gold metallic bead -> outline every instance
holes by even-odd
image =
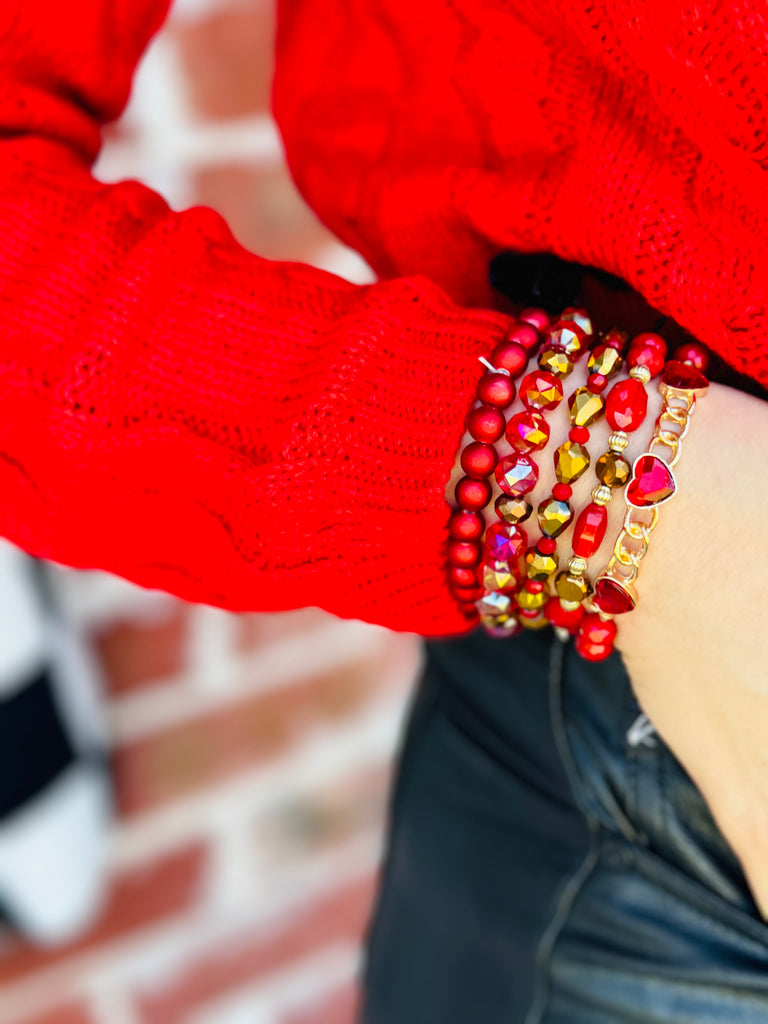
[[[571,441],[567,441],[558,448],[555,453],[555,469],[557,480],[562,483],[570,484],[580,478],[590,465],[590,457],[587,449],[579,443]]]
[[[630,463],[622,455],[609,451],[600,456],[595,465],[595,474],[602,484],[612,488],[624,486],[629,478],[631,471]]]
[[[558,561],[554,556],[542,554],[535,549],[528,552],[526,556],[527,575],[529,579],[539,582],[544,582],[550,578],[557,570],[558,566]]]
[[[577,308],[571,308],[564,311],[560,317],[560,321],[569,321],[573,322],[583,330],[586,335],[592,336],[594,331],[591,319],[588,314],[584,310]]]
[[[567,501],[561,501],[551,496],[538,505],[538,519],[540,528],[545,537],[556,538],[569,526],[573,518],[573,511]]]
[[[476,607],[482,618],[489,617],[495,619],[503,618],[502,620],[509,617],[513,609],[513,602],[509,595],[496,592],[485,594],[476,603]]]
[[[572,372],[574,364],[565,352],[561,350],[548,349],[539,356],[538,364],[541,369],[549,372],[557,377],[562,379],[566,377]]]
[[[516,594],[516,600],[519,607],[527,610],[531,610],[543,607],[548,599],[548,595],[546,590],[539,593],[534,594],[523,589]]]
[[[571,574],[575,576],[583,575],[587,568],[587,561],[582,557],[575,555],[570,558],[568,565],[568,569]]]
[[[591,494],[592,501],[596,504],[601,505],[606,505],[612,500],[612,494],[610,488],[605,485],[601,484],[594,488]]]
[[[555,588],[558,595],[562,601],[576,602],[581,603],[588,595],[591,591],[591,586],[588,580],[583,576],[573,576],[569,574],[567,570],[559,572],[555,580]]]
[[[647,384],[651,379],[651,373],[647,366],[641,365],[636,365],[630,370],[629,375],[633,379],[641,381],[643,384]]]
[[[528,519],[532,512],[532,504],[523,498],[503,495],[496,500],[495,508],[498,515],[506,522],[513,524],[521,523]]]
[[[629,443],[629,437],[624,431],[616,431],[609,436],[608,443],[610,449],[617,453],[622,453],[627,447]]]
[[[623,358],[620,352],[613,348],[607,347],[600,345],[590,355],[588,359],[588,369],[590,373],[600,374],[608,379],[616,375],[619,371],[623,363]]]
[[[499,562],[494,562],[483,566],[483,586],[486,590],[503,592],[514,590],[518,584],[518,580],[509,565]]]
[[[605,400],[602,396],[595,393],[585,386],[577,388],[568,400],[571,423],[576,426],[588,426],[596,421],[602,415],[605,405]]]

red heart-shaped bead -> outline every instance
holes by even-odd
[[[644,453],[635,460],[632,475],[625,493],[627,504],[640,509],[658,506],[673,496],[677,488],[676,482],[671,469],[660,457],[649,453]]]

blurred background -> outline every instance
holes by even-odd
[[[350,1024],[354,1016],[356,974],[379,863],[385,798],[400,718],[418,663],[416,640],[308,610],[278,615],[232,615],[140,590],[112,576],[46,567],[46,574],[70,630],[83,635],[104,695],[117,820],[107,830],[105,888],[82,935],[43,948],[7,928],[0,935],[0,1021],[4,1024]],[[170,20],[152,46],[137,76],[130,108],[108,132],[96,175],[106,181],[133,176],[155,188],[177,209],[201,203],[219,209],[242,244],[265,257],[309,262],[361,283],[371,278],[367,266],[329,234],[301,201],[287,173],[269,107],[274,15],[272,0],[176,0]]]

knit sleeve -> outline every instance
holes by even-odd
[[[133,66],[165,11],[158,0],[6,0],[0,19],[0,258],[0,366],[4,414],[0,423],[0,533],[34,554],[73,566],[106,569],[147,587],[233,610],[274,610],[311,605],[400,629],[440,636],[465,628],[444,583],[447,508],[443,496],[473,386],[481,370],[476,357],[494,344],[506,322],[500,314],[456,309],[426,280],[402,279],[361,288],[302,265],[265,262],[238,245],[219,216],[202,207],[175,214],[156,194],[134,181],[105,187],[88,171],[99,148],[99,123],[114,117],[126,102]]]

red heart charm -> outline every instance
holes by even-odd
[[[632,474],[625,493],[626,502],[633,507],[640,509],[656,507],[670,499],[678,488],[672,471],[663,459],[650,453],[642,453],[634,462]]]

